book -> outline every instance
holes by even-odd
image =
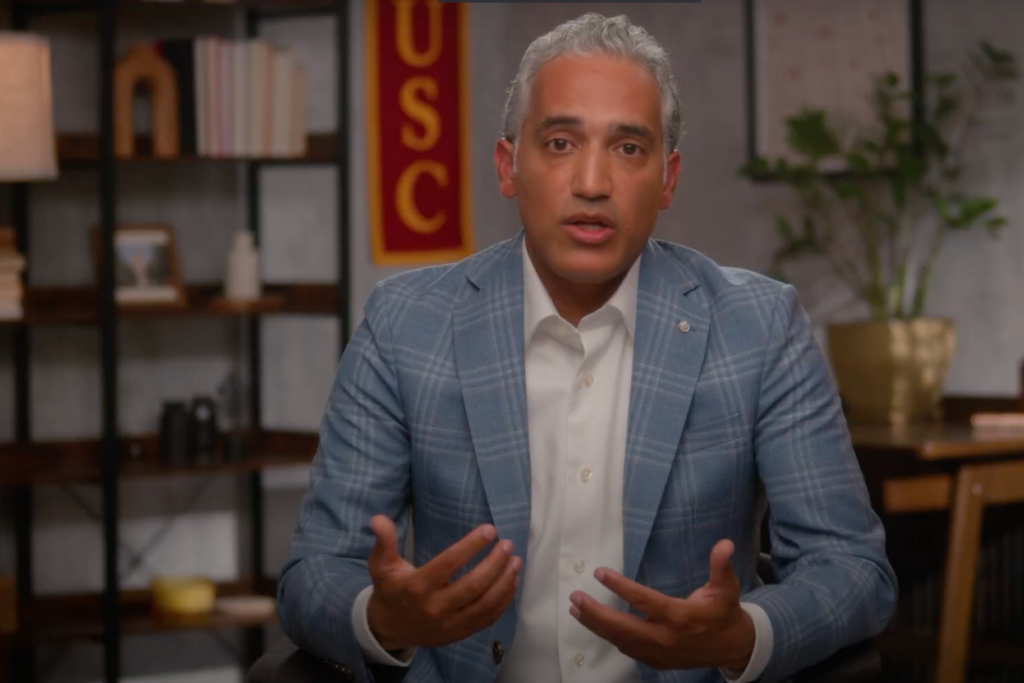
[[[307,146],[308,76],[291,48],[274,44],[262,38],[230,40],[214,36],[200,36],[195,38],[161,40],[156,43],[157,50],[174,69],[179,85],[179,111],[182,153],[213,157],[295,157],[305,155]]]

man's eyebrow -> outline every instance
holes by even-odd
[[[649,142],[654,141],[654,135],[650,128],[644,125],[637,124],[617,123],[609,127],[612,132],[618,135],[624,135],[637,137]]]
[[[555,115],[544,118],[538,127],[538,131],[542,132],[556,127],[578,127],[582,126],[582,118],[569,115]]]
[[[619,122],[610,124],[608,128],[609,132],[615,135],[633,136],[651,143],[654,139],[654,133],[647,125]],[[561,127],[582,127],[583,121],[581,117],[569,115],[553,115],[542,120],[537,128],[537,132],[542,134],[549,129]]]

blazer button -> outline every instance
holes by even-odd
[[[502,644],[500,641],[494,641],[492,648],[492,654],[493,660],[495,664],[500,664],[503,659],[504,652]]]
[[[330,666],[338,672],[342,681],[349,682],[354,681],[355,677],[353,671],[347,666],[340,664],[331,662]]]

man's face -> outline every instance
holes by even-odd
[[[664,158],[660,94],[656,79],[644,67],[625,60],[606,56],[562,56],[549,61],[536,73],[518,143],[518,161],[513,172],[513,144],[500,140],[494,150],[500,190],[506,198],[517,197],[528,248],[536,268],[544,274],[576,284],[600,284],[622,277],[642,251],[654,228],[659,211],[669,207],[679,170],[678,151]]]

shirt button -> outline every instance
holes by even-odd
[[[573,658],[573,662],[578,668],[583,666],[585,659],[583,653],[576,653]]]
[[[581,471],[580,476],[581,480],[585,483],[591,479],[592,475],[592,471],[588,468],[585,468]]]
[[[573,564],[573,568],[576,573],[582,573],[585,569],[585,562],[581,559],[576,559]]]
[[[584,386],[588,388],[592,386],[594,382],[594,378],[592,374],[588,374],[583,377],[582,382]]]

